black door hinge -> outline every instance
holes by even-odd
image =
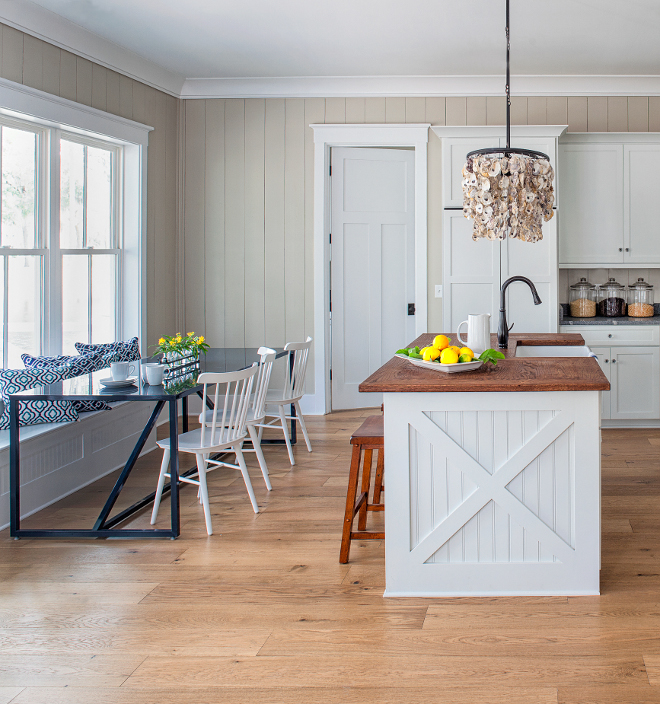
[[[332,369],[330,369],[330,379],[332,382]]]
[[[329,311],[332,312],[332,308],[331,293],[331,289],[329,292]]]
[[[329,176],[331,176],[332,168],[330,164],[329,167]]]
[[[415,304],[413,303],[408,303],[408,316],[415,315]]]

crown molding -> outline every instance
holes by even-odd
[[[504,75],[490,76],[409,76],[295,77],[229,78],[189,78],[185,80],[180,96],[184,99],[229,98],[334,97],[428,97],[432,96],[449,97],[494,96],[504,97]],[[510,78],[514,96],[641,96],[660,95],[660,76],[537,76],[521,75]]]
[[[179,97],[184,83],[184,77],[163,67],[80,26],[28,0],[0,0],[0,22],[124,75],[141,82],[175,97]]]

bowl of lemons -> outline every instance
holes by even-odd
[[[470,348],[451,345],[451,339],[444,335],[437,335],[431,345],[424,347],[404,348],[397,351],[396,356],[407,360],[417,366],[447,373],[463,372],[477,369],[483,365],[485,361],[491,361],[496,364],[496,359],[503,359],[504,355],[494,350],[487,350],[476,360],[474,353]]]

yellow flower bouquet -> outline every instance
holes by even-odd
[[[155,347],[155,352],[167,354],[172,352],[177,353],[182,356],[197,356],[201,353],[206,354],[210,346],[205,340],[204,335],[196,335],[195,332],[189,332],[184,336],[180,333],[170,336],[162,336]]]

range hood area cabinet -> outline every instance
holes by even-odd
[[[566,126],[512,126],[512,146],[537,150],[547,154],[555,171],[555,216],[543,226],[543,240],[537,244],[510,239],[500,242],[472,239],[473,221],[463,217],[462,170],[467,152],[475,149],[506,145],[502,127],[483,127],[431,127],[442,140],[443,256],[443,327],[453,333],[469,313],[491,313],[491,332],[497,331],[500,286],[509,276],[520,275],[530,278],[536,286],[543,303],[536,307],[529,293],[516,290],[521,284],[513,284],[507,293],[507,315],[516,332],[558,332],[558,282],[557,225],[560,202],[557,190],[557,160],[558,138],[565,130]]]
[[[567,134],[560,139],[558,159],[561,178],[558,190],[562,205],[562,212],[559,242],[559,261],[561,267],[572,268],[620,267],[660,265],[660,221],[657,214],[657,202],[660,191],[660,134]]]

